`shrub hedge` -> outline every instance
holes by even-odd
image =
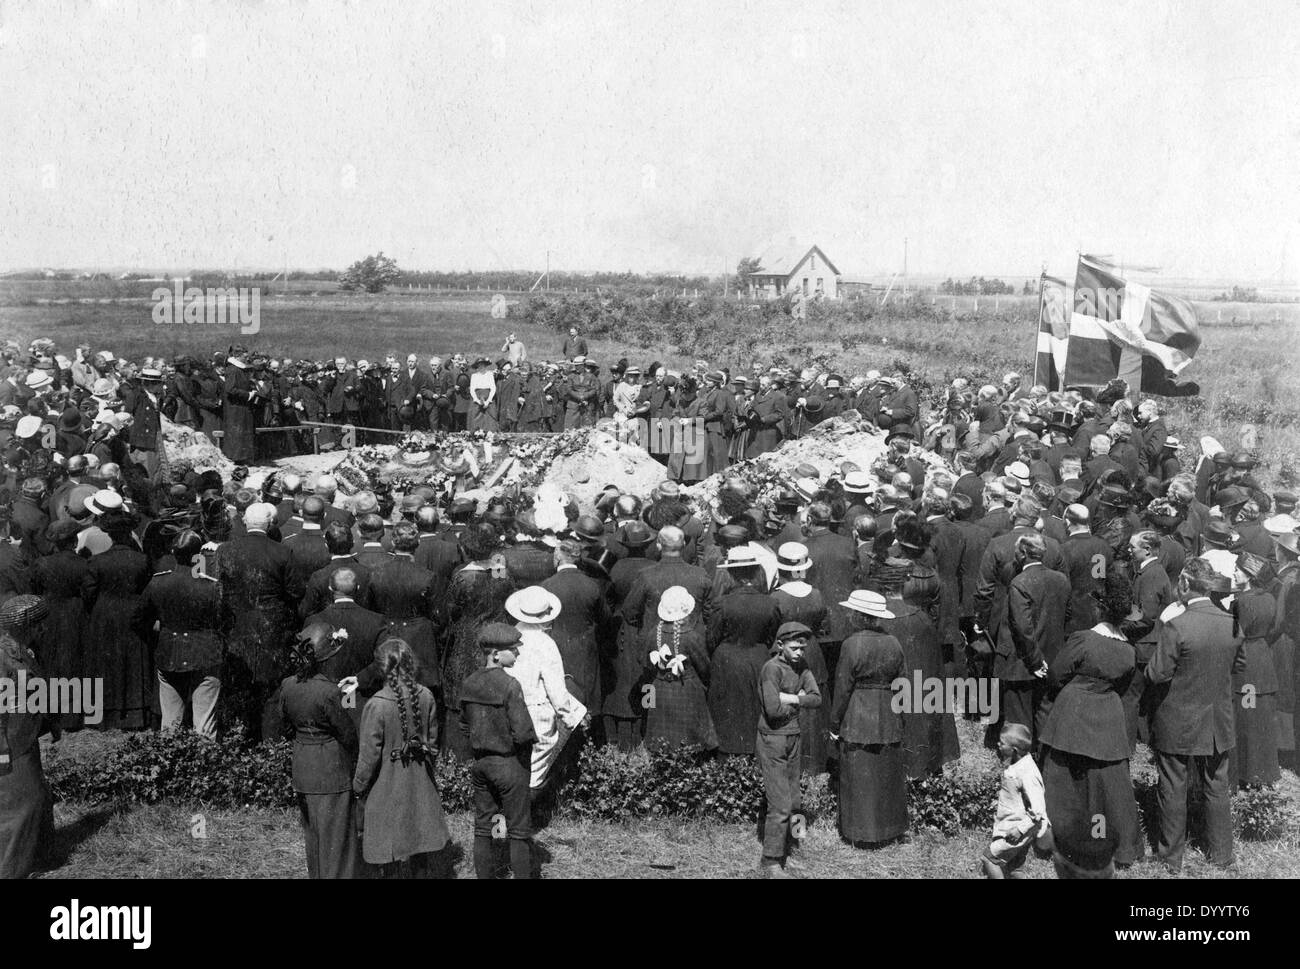
[[[250,745],[237,730],[211,742],[188,732],[135,734],[94,760],[54,756],[46,772],[56,800],[98,803],[107,801],[196,803],[216,807],[286,808],[296,804],[290,781],[290,742]],[[579,819],[610,822],[663,817],[703,819],[727,823],[750,823],[759,819],[764,802],[762,784],[752,757],[712,757],[698,748],[661,746],[628,754],[611,747],[586,746],[570,771],[559,797],[562,813]],[[913,829],[951,835],[963,830],[990,829],[1000,780],[995,770],[958,770],[909,783],[909,810]],[[1261,788],[1236,795],[1233,804],[1237,834],[1246,840],[1272,840],[1284,835],[1288,825],[1285,798],[1275,790]],[[456,812],[472,809],[469,766],[453,759],[441,759],[435,773],[445,810]],[[827,784],[803,778],[804,810],[809,817],[833,820],[837,810],[835,794]],[[1155,791],[1151,778],[1135,778],[1135,793],[1148,831],[1154,827]]]

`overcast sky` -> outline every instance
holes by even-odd
[[[548,248],[553,269],[718,271],[776,241],[818,242],[843,272],[877,274],[901,268],[905,236],[912,273],[1029,275],[1047,269],[1071,275],[1076,250],[1108,253],[1179,276],[1300,281],[1300,8],[1295,2],[869,2],[515,3],[55,3],[3,0],[0,20],[0,267],[94,267],[339,267],[380,248],[408,269],[541,268]]]

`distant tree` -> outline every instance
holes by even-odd
[[[762,267],[759,257],[744,257],[739,260],[736,269],[734,284],[737,291],[744,291],[750,283],[749,274],[757,271]]]
[[[1034,294],[1035,290],[1030,281],[1026,280],[1023,287],[1022,295],[1029,295]]]
[[[371,293],[381,292],[387,285],[397,280],[401,273],[394,260],[383,255],[382,251],[376,255],[369,256],[351,265],[340,277],[340,285],[343,290],[351,291],[360,290]]]

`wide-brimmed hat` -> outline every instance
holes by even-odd
[[[21,438],[28,438],[35,437],[40,431],[42,425],[41,418],[30,414],[23,417],[18,420],[14,430],[14,436]]]
[[[779,548],[777,554],[777,569],[783,571],[799,571],[809,569],[812,564],[807,547],[801,543],[795,542],[785,542]]]
[[[1273,539],[1275,543],[1293,553],[1300,554],[1300,533],[1292,532],[1282,534],[1274,535]]]
[[[655,540],[654,534],[647,524],[639,521],[634,521],[622,525],[616,533],[616,540],[625,547],[633,549],[646,547]]]
[[[696,601],[683,586],[672,586],[665,590],[660,599],[657,608],[657,612],[659,619],[665,622],[678,622],[688,617],[695,609]]]
[[[1233,530],[1225,521],[1215,520],[1210,522],[1204,527],[1203,537],[1205,542],[1226,547],[1235,541],[1237,537]]]
[[[862,471],[851,471],[844,476],[843,485],[845,492],[856,494],[869,494],[874,488],[874,484],[870,475]]]
[[[39,390],[51,385],[53,381],[48,372],[43,370],[35,370],[28,374],[25,380],[26,387],[31,390]]]
[[[116,492],[109,490],[100,490],[84,500],[84,505],[93,515],[98,516],[111,512],[123,510],[124,504],[122,496]]]
[[[1266,518],[1262,524],[1263,529],[1272,535],[1280,535],[1300,530],[1300,521],[1289,514],[1283,513]]]
[[[506,600],[505,609],[517,621],[536,624],[551,622],[560,614],[562,607],[561,600],[542,586],[529,586],[514,593]]]
[[[811,478],[799,478],[794,485],[794,489],[799,498],[807,502],[811,502],[820,490],[820,483],[817,479]]]
[[[848,599],[839,603],[843,607],[878,618],[892,619],[896,616],[888,609],[885,597],[879,593],[868,590],[854,590],[850,594]]]
[[[718,568],[741,568],[754,567],[760,564],[758,557],[753,549],[746,545],[729,548],[726,561],[719,563]]]
[[[49,615],[49,608],[44,598],[36,595],[25,594],[13,597],[0,606],[0,629],[12,629],[35,624]]]

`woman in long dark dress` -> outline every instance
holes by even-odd
[[[415,565],[414,554],[419,548],[418,530],[412,522],[398,522],[392,530],[394,561],[372,576],[371,586],[372,608],[386,617],[390,636],[405,641],[417,657],[420,683],[438,695],[442,689],[440,665],[437,646],[437,630],[434,620],[439,604],[436,599],[436,575]]]
[[[721,752],[730,755],[752,755],[755,751],[755,742],[761,709],[759,674],[769,655],[769,647],[780,624],[777,605],[764,591],[765,578],[753,551],[747,547],[730,549],[728,560],[717,567],[727,570],[736,584],[723,596],[710,631],[710,640],[716,644],[710,658],[708,701]]]
[[[904,755],[902,717],[892,707],[893,682],[904,674],[904,653],[898,639],[882,631],[881,621],[894,618],[881,594],[867,590],[855,590],[840,606],[850,609],[856,631],[843,642],[837,666],[831,720],[831,739],[839,743],[840,774],[839,779],[840,834],[850,843],[882,843],[901,836],[908,829],[907,779]]]
[[[465,677],[481,668],[482,656],[477,644],[478,629],[488,622],[512,622],[505,608],[505,601],[516,589],[497,550],[498,536],[493,526],[483,524],[467,528],[459,539],[463,553],[470,561],[453,575],[448,585],[446,604],[449,628],[442,659],[442,680],[445,702],[445,727],[441,732],[443,748],[466,764],[474,758],[460,721],[460,689]]]
[[[1273,785],[1279,778],[1277,697],[1279,686],[1273,651],[1267,640],[1276,619],[1276,599],[1268,590],[1274,579],[1274,568],[1265,558],[1244,551],[1238,558],[1238,569],[1249,583],[1248,588],[1234,597],[1232,611],[1237,632],[1242,638],[1247,668],[1233,677],[1236,726],[1236,745],[1229,758],[1229,770],[1232,790],[1239,786]]]
[[[48,722],[42,713],[0,711],[0,752],[6,756],[0,767],[0,879],[25,879],[37,865],[41,853],[48,848],[53,831],[52,798],[44,776],[38,739]],[[0,608],[0,676],[15,681],[23,670],[30,677],[44,674],[30,645],[40,638],[42,625],[48,618],[47,606],[39,596],[21,595],[7,600]]]
[[[828,610],[820,591],[804,581],[811,564],[807,547],[801,543],[789,542],[781,545],[777,551],[777,586],[770,595],[778,608],[778,625],[794,621],[807,626],[813,633],[804,648],[804,661],[825,699],[830,696],[829,686],[830,674],[818,639],[826,632]],[[801,769],[804,774],[814,775],[826,773],[829,743],[830,702],[824,702],[815,708],[801,707],[799,712],[801,739]]]
[[[904,675],[911,686],[919,675],[922,684],[940,681],[943,676],[943,653],[937,623],[941,592],[937,572],[915,561],[910,576],[904,580],[898,597],[887,596],[888,607],[897,617],[884,628],[900,642],[904,652]],[[959,759],[960,750],[953,710],[946,708],[947,696],[945,692],[944,708],[935,711],[918,707],[914,697],[911,709],[903,711],[903,747],[909,779],[941,775],[944,764]]]
[[[631,751],[642,743],[646,713],[642,689],[649,681],[646,660],[645,632],[641,627],[622,620],[622,608],[639,573],[656,563],[644,556],[655,536],[643,522],[635,521],[622,526],[616,534],[617,543],[626,550],[626,556],[618,560],[611,569],[611,612],[618,620],[615,654],[610,658],[608,668],[602,671],[602,682],[607,690],[603,698],[602,713],[606,743],[618,746],[620,750]]]
[[[98,523],[113,543],[108,550],[90,559],[82,588],[83,604],[89,615],[84,639],[85,675],[103,679],[103,720],[95,728],[137,730],[150,726],[156,693],[154,668],[149,646],[134,629],[133,620],[137,605],[150,577],[146,555],[134,546],[131,531],[137,521],[133,514],[119,512],[102,515]]]
[[[666,589],[657,606],[658,621],[652,633],[646,660],[652,674],[653,700],[647,711],[645,738],[647,745],[657,742],[698,745],[707,750],[716,749],[718,741],[709,710],[704,680],[708,676],[709,666],[705,630],[699,622],[691,620],[696,607],[695,599],[681,585]]]
[[[1070,865],[1093,871],[1104,871],[1112,861],[1123,866],[1141,859],[1144,849],[1129,768],[1129,741],[1125,722],[1123,697],[1135,670],[1135,651],[1119,628],[1133,605],[1131,587],[1124,573],[1111,572],[1098,608],[1102,620],[1093,628],[1073,632],[1051,666],[1051,679],[1061,685],[1039,738],[1045,754],[1042,767],[1048,816],[1054,836],[1056,850]],[[1104,818],[1104,828],[1097,825],[1098,816]]]
[[[52,678],[72,678],[85,676],[83,637],[86,631],[87,615],[83,602],[82,590],[89,568],[88,561],[74,552],[81,526],[70,518],[50,525],[49,532],[55,548],[54,552],[35,561],[31,571],[31,591],[44,598],[50,614],[43,624],[41,637],[36,647],[37,656],[46,674]],[[54,718],[63,730],[79,730],[82,726],[82,713],[62,712]]]
[[[705,478],[707,445],[704,432],[691,424],[702,412],[703,400],[698,391],[698,384],[692,376],[684,376],[682,380],[677,398],[674,404],[670,421],[673,444],[668,464],[669,477],[673,480],[688,483],[697,482]]]

